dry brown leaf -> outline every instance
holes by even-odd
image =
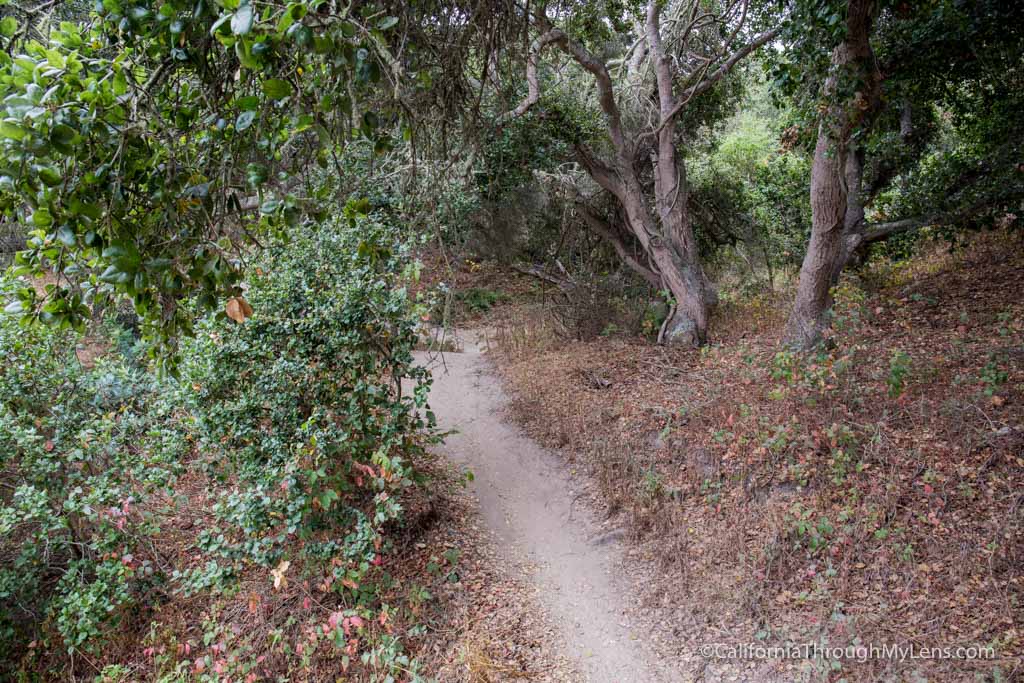
[[[239,296],[228,299],[225,310],[228,317],[238,323],[242,323],[253,314],[253,309],[245,299]]]
[[[285,560],[280,563],[276,569],[270,571],[273,578],[274,589],[276,590],[287,586],[287,579],[285,575],[290,566],[290,561]]]

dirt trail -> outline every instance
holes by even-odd
[[[553,622],[559,626],[571,660],[591,683],[661,683],[674,680],[673,672],[662,670],[642,643],[645,633],[629,618],[627,592],[612,575],[620,550],[612,535],[605,534],[581,503],[574,503],[574,484],[559,460],[505,420],[504,411],[508,399],[481,350],[476,333],[464,332],[460,341],[464,351],[429,360],[423,353],[420,360],[429,362],[435,378],[429,402],[442,428],[459,430],[447,438],[443,451],[451,460],[472,470],[475,478],[472,486],[486,521],[512,556],[538,567],[534,579]]]

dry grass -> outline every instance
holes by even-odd
[[[1024,647],[1022,567],[1024,563],[1024,308],[1018,292],[1024,262],[1018,236],[986,234],[955,255],[937,248],[907,266],[868,272],[869,284],[845,283],[839,297],[836,351],[806,360],[779,358],[778,330],[786,312],[781,300],[733,303],[714,324],[723,341],[701,352],[660,348],[639,339],[613,338],[555,344],[528,343],[528,330],[503,332],[509,352],[501,363],[516,398],[515,413],[531,433],[590,470],[600,485],[598,504],[624,521],[637,541],[647,605],[655,619],[676,629],[681,652],[703,642],[746,642],[758,633],[770,642],[891,643],[926,645],[993,645],[1000,662],[873,662],[846,664],[842,674],[855,681],[921,675],[950,680],[974,680],[976,675],[1017,676]],[[809,674],[824,680],[835,674],[810,667]],[[900,390],[890,394],[890,382],[902,372]]]

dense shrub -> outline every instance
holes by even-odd
[[[774,264],[780,267],[798,268],[803,259],[811,228],[811,211],[809,197],[810,160],[793,152],[771,154],[757,170],[751,189],[750,201],[753,208],[753,217],[762,244],[766,245],[769,257]]]
[[[350,222],[317,229],[270,253],[252,271],[254,275],[247,293],[254,314],[240,325],[222,314],[207,320],[186,348],[182,389],[193,416],[202,462],[212,477],[232,484],[229,492],[213,506],[217,523],[199,533],[198,544],[212,560],[198,569],[178,574],[188,592],[221,587],[248,565],[330,572],[333,589],[357,606],[374,607],[375,595],[364,579],[390,550],[385,528],[402,514],[402,492],[417,480],[413,461],[431,439],[432,414],[425,410],[429,373],[413,361],[418,308],[403,284],[415,273],[394,230],[373,217],[357,216],[349,206]],[[414,381],[412,392],[403,393],[402,379]]]
[[[172,407],[155,392],[155,380],[114,353],[88,370],[76,358],[74,334],[40,326],[22,327],[12,315],[0,316],[0,462],[0,673],[24,652],[25,643],[41,634],[43,623],[52,622],[67,648],[89,649],[121,618],[127,605],[142,592],[159,586],[166,578],[149,559],[142,559],[138,547],[157,530],[152,517],[142,512],[151,493],[169,488],[180,471],[185,445],[172,420]],[[8,295],[16,283],[3,279],[0,286]]]
[[[17,661],[41,650],[97,651],[133,605],[148,608],[175,594],[230,595],[247,568],[267,567],[286,582],[285,571],[327,574],[329,586],[354,617],[379,607],[371,576],[390,549],[387,531],[403,513],[403,491],[419,479],[412,462],[432,439],[432,414],[425,410],[429,373],[413,363],[418,307],[403,285],[417,273],[394,229],[359,212],[365,205],[349,204],[341,221],[302,233],[289,243],[269,250],[253,265],[245,297],[232,300],[229,311],[202,319],[195,338],[182,344],[181,380],[160,379],[135,364],[131,333],[106,320],[95,332],[110,340],[93,369],[84,368],[75,355],[75,335],[51,327],[21,326],[14,315],[0,319],[0,508],[0,662],[10,671],[38,665]],[[161,526],[171,520],[187,497],[175,488],[186,469],[218,488],[212,519],[195,530],[199,561],[180,567],[163,557]],[[411,666],[397,640],[387,648],[404,668]],[[17,284],[4,280],[5,294]]]

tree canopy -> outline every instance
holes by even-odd
[[[55,268],[61,276],[42,294],[26,286],[7,307],[28,324],[36,320],[81,329],[92,308],[115,296],[129,297],[166,358],[190,332],[195,309],[217,309],[227,300],[245,314],[242,272],[252,252],[323,216],[336,199],[326,177],[344,175],[342,149],[362,145],[379,157],[402,157],[402,174],[440,174],[454,166],[486,180],[489,197],[533,183],[533,172],[558,170],[562,196],[572,203],[574,215],[645,281],[666,293],[678,319],[664,333],[700,344],[707,338],[707,306],[717,298],[697,255],[740,242],[759,242],[763,259],[795,252],[763,241],[781,230],[757,223],[769,214],[740,197],[778,193],[756,189],[752,173],[734,183],[687,167],[708,147],[763,63],[781,115],[789,120],[787,150],[807,154],[824,119],[859,114],[838,137],[838,154],[856,160],[853,221],[832,272],[875,242],[920,226],[998,213],[1023,194],[1015,162],[1019,155],[1020,9],[1004,3],[792,2],[557,3],[527,7],[499,0],[461,3],[206,2],[147,5],[106,0],[91,7],[63,1],[8,11],[0,24],[0,87],[5,109],[0,138],[0,182],[5,220],[26,226],[29,240],[17,263],[20,275]],[[875,60],[869,70],[848,69],[835,61],[836,51],[851,38],[850,12],[857,8],[867,19],[863,44]],[[532,157],[497,152],[496,140],[522,124]],[[800,235],[799,212],[789,212],[785,234]],[[537,134],[550,143],[533,147]]]

